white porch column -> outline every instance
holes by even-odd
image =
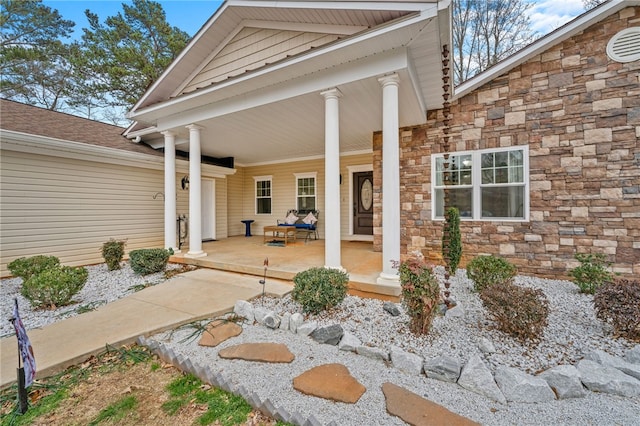
[[[339,139],[339,98],[342,94],[336,87],[320,93],[325,99],[325,203],[323,215],[325,226],[325,267],[344,270],[341,264],[340,217],[340,184],[339,180],[340,172]]]
[[[400,191],[399,162],[399,119],[398,92],[399,78],[397,74],[393,74],[378,79],[382,87],[383,105],[382,182],[382,243],[383,247],[382,264],[383,269],[377,281],[379,285],[399,286],[399,278],[397,270],[393,269],[393,261],[400,261]]]
[[[177,232],[176,189],[176,172],[175,149],[175,134],[170,131],[161,132],[164,136],[164,235],[165,249],[173,248],[174,253],[180,253],[176,240]]]
[[[201,153],[200,132],[203,127],[193,124],[186,126],[189,130],[189,250],[185,257],[202,257],[207,255],[202,250],[201,195]]]

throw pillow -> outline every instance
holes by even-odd
[[[297,217],[294,213],[289,213],[289,214],[285,219],[285,224],[287,225],[291,225],[295,224],[298,219],[298,215]]]
[[[316,217],[312,214],[314,213],[309,212],[307,216],[303,219],[303,221],[305,224],[312,225],[316,223],[317,221]]]

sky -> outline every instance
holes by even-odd
[[[193,36],[199,30],[221,5],[223,1],[215,0],[155,0],[162,5],[170,25],[175,26]],[[107,17],[114,16],[123,11],[122,6],[123,2],[131,5],[132,1],[122,0],[43,0],[43,3],[53,9],[57,9],[63,19],[75,21],[75,37],[79,38],[82,34],[82,28],[89,26],[84,11],[88,9],[98,15],[100,22],[104,22]]]
[[[161,4],[167,16],[167,20],[172,26],[176,26],[192,36],[196,33],[213,14],[223,1],[216,0],[156,0]],[[531,0],[534,5],[529,11],[532,29],[542,35],[546,34],[569,21],[584,11],[582,0]],[[86,27],[88,23],[83,12],[88,9],[97,14],[102,23],[107,16],[113,16],[122,11],[121,3],[130,3],[129,1],[117,0],[44,0],[43,3],[52,8],[58,10],[64,19],[73,20],[76,24],[76,37],[80,37],[82,33],[81,28]]]

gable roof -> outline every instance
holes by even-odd
[[[315,31],[343,36],[353,34],[422,11],[426,2],[438,5],[439,0],[405,1],[392,0],[382,1],[314,1],[226,0],[203,26],[180,54],[132,108],[132,112],[178,96],[184,83],[193,80],[194,72],[198,72],[243,29],[252,27],[281,29],[286,28],[309,31],[312,27]],[[297,53],[305,53],[319,46],[310,45]],[[448,4],[449,0],[439,1]],[[269,66],[269,62],[262,65]]]
[[[124,133],[129,138],[140,138],[156,149],[164,145],[164,132],[171,132],[182,149],[190,150],[188,125],[197,124],[200,130],[201,154],[216,157],[234,157],[236,164],[245,165],[322,156],[324,151],[324,105],[321,94],[329,88],[338,88],[341,93],[340,153],[357,153],[371,150],[371,133],[380,128],[383,102],[379,77],[394,74],[399,77],[399,124],[404,127],[426,122],[426,110],[443,107],[443,64],[441,59],[443,46],[451,44],[450,20],[451,0],[385,1],[227,0],[127,115],[135,122]]]
[[[568,23],[546,35],[488,69],[467,80],[454,88],[454,99],[462,97],[507,72],[537,55],[566,40],[598,22],[627,7],[640,6],[640,0],[609,0],[584,13]]]
[[[75,142],[139,153],[161,156],[163,154],[144,144],[135,144],[123,136],[124,128],[84,118],[0,98],[0,130],[40,136],[66,141]]]

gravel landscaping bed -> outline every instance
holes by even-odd
[[[640,399],[589,392],[586,397],[533,404],[515,403],[501,404],[450,383],[400,372],[384,362],[340,350],[335,346],[318,344],[309,338],[281,330],[271,330],[262,326],[245,324],[243,333],[215,348],[202,347],[190,336],[195,329],[189,327],[157,335],[150,338],[197,364],[221,373],[230,383],[250,389],[290,412],[298,412],[306,418],[312,415],[323,424],[333,421],[341,425],[403,424],[400,420],[387,414],[380,386],[385,382],[392,382],[483,424],[608,424],[637,425],[640,417]],[[511,366],[532,374],[560,364],[574,364],[592,350],[599,349],[621,358],[635,343],[613,338],[609,327],[595,318],[591,296],[580,294],[576,286],[568,281],[548,280],[518,276],[516,284],[542,289],[549,302],[549,320],[542,340],[534,345],[523,345],[495,330],[464,271],[459,270],[451,289],[452,296],[464,312],[462,316],[437,316],[429,336],[418,337],[408,332],[406,314],[393,317],[383,310],[381,301],[348,296],[339,308],[307,319],[326,325],[340,323],[345,330],[357,336],[366,345],[387,349],[391,344],[429,359],[444,354],[466,361],[474,354],[480,354],[492,370],[501,365]],[[18,297],[23,321],[29,330],[78,314],[82,307],[102,304],[134,292],[137,286],[152,285],[164,281],[164,274],[137,277],[127,265],[120,271],[108,271],[105,265],[89,266],[89,279],[83,290],[74,298],[77,304],[48,311],[33,311],[19,293],[20,279],[2,280],[2,311],[6,319],[10,316],[14,297]],[[292,389],[292,378],[315,366],[335,362],[341,363],[368,389],[357,404],[342,404],[304,395]],[[286,344],[296,357],[293,363],[284,365],[219,359],[217,351],[237,343],[266,341]],[[289,298],[279,299],[269,298],[253,300],[254,306],[263,306],[279,314],[301,312],[300,306]],[[14,332],[7,320],[2,322],[2,337]],[[488,342],[496,348],[492,353],[484,353],[478,348]],[[444,269],[436,267],[436,273],[441,275]]]
[[[14,298],[18,298],[20,316],[27,330],[44,326],[79,314],[87,310],[93,309],[133,293],[143,287],[158,284],[166,280],[164,271],[144,276],[136,275],[127,262],[123,262],[120,270],[109,271],[106,264],[87,266],[88,278],[82,290],[73,297],[74,304],[49,310],[33,309],[28,300],[20,294],[21,278],[12,278],[0,280],[0,290],[2,294],[0,301],[0,310],[3,316],[0,326],[0,338],[15,333],[12,324],[8,321],[13,314]],[[167,270],[178,269],[183,265],[175,264],[167,264]]]

